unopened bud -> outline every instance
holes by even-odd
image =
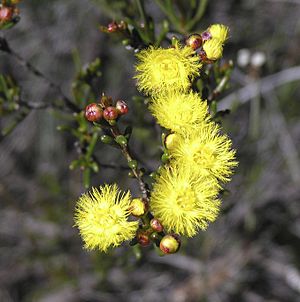
[[[144,246],[148,246],[150,244],[150,240],[148,234],[145,233],[140,231],[141,232],[138,232],[137,236],[137,240],[140,245]]]
[[[125,147],[127,144],[127,140],[125,136],[121,135],[120,135],[116,137],[115,140],[120,146]]]
[[[167,163],[170,159],[170,153],[169,155],[168,151],[165,151],[161,157],[161,161],[164,163]]]
[[[92,122],[96,122],[100,120],[101,119],[103,115],[103,111],[101,107],[97,104],[95,103],[91,103],[93,104],[89,104],[85,109],[85,117],[88,121]]]
[[[122,100],[118,100],[116,104],[116,108],[119,114],[122,115],[127,114],[129,109],[128,110],[128,106],[126,102]]]
[[[137,161],[135,160],[131,160],[129,161],[128,162],[128,166],[132,169],[136,169],[138,164],[137,165]]]
[[[180,246],[180,241],[178,236],[176,235],[167,235],[163,237],[160,243],[160,250],[165,254],[170,254],[175,253],[179,250]]]
[[[165,145],[168,150],[170,150],[175,149],[173,148],[177,146],[177,144],[179,136],[179,134],[172,133],[168,135],[167,135],[165,139]]]
[[[195,50],[201,47],[202,45],[202,39],[201,35],[197,34],[193,34],[189,36],[186,41],[186,45],[191,47],[194,51]]]
[[[11,20],[13,16],[13,11],[14,11],[12,7],[8,7],[2,6],[4,7],[0,7],[0,23],[2,23],[7,22]]]
[[[223,50],[223,46],[221,41],[219,39],[215,38],[214,38],[204,43],[203,48],[206,54],[206,57],[210,60],[216,60],[222,57]]]
[[[102,142],[106,144],[111,144],[113,142],[113,138],[107,135],[101,135],[100,139],[101,141]]]
[[[151,218],[150,224],[151,228],[155,231],[157,232],[161,232],[163,231],[163,227],[159,220],[155,218],[153,218],[152,220]]]
[[[138,217],[143,216],[146,212],[146,206],[142,199],[138,198],[135,198],[131,201],[130,206],[130,213],[135,216]]]
[[[108,120],[106,121],[114,120],[118,117],[118,113],[116,108],[111,106],[109,107],[108,107],[103,111],[103,115],[104,119]]]
[[[108,32],[111,33],[118,31],[119,28],[117,23],[116,22],[112,22],[108,24],[107,29]]]
[[[159,175],[155,172],[152,172],[148,175],[153,179],[154,179]]]

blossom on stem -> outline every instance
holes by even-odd
[[[134,237],[138,227],[138,221],[128,221],[127,219],[130,214],[129,210],[130,204],[130,193],[121,193],[116,184],[113,185],[104,185],[99,189],[93,188],[91,192],[86,193],[81,196],[77,203],[75,211],[75,225],[78,227],[86,248],[90,250],[98,249],[105,252],[111,247],[119,246],[123,241],[130,240]]]
[[[178,165],[191,166],[200,174],[206,176],[212,176],[223,182],[229,181],[234,167],[238,165],[235,159],[235,151],[232,147],[232,141],[225,135],[220,133],[220,128],[215,122],[210,122],[208,123],[204,123],[195,131],[190,132],[181,139],[178,139],[178,143],[176,147],[172,149],[171,156]]]
[[[137,54],[139,62],[136,66],[136,76],[138,89],[148,94],[154,94],[169,91],[185,91],[191,86],[191,80],[197,76],[201,67],[199,60],[192,48],[186,46],[182,48],[178,44],[173,47],[168,49],[158,48],[151,46]]]
[[[172,165],[164,168],[160,172],[160,176],[156,179],[150,199],[150,207],[153,214],[163,225],[167,232],[173,232],[190,237],[194,236],[201,229],[207,229],[208,223],[215,220],[219,211],[220,202],[217,198],[219,187],[217,181],[213,178],[205,177],[200,174],[195,174],[190,168],[181,166]]]
[[[156,119],[158,123],[162,126],[175,132],[180,133],[188,129],[192,130],[198,127],[201,123],[207,119],[208,115],[208,108],[207,103],[201,100],[200,96],[196,93],[191,92],[189,93],[184,93],[171,91],[164,95],[159,95],[153,98],[149,106],[149,109]]]

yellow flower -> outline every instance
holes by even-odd
[[[99,189],[93,188],[91,192],[82,195],[77,203],[75,213],[75,225],[78,227],[86,248],[91,250],[96,249],[106,252],[110,246],[115,247],[120,245],[123,241],[132,239],[134,236],[138,226],[138,221],[126,221],[129,215],[130,197],[130,193],[121,193],[116,184],[113,185],[104,185]]]
[[[143,50],[136,55],[140,62],[136,66],[137,73],[135,77],[137,80],[137,85],[139,90],[149,94],[155,94],[167,90],[187,91],[191,84],[191,80],[199,74],[199,70],[201,66],[199,59],[191,48],[186,46],[182,48],[177,45],[173,48],[164,49],[162,48],[155,48],[151,46],[147,49]]]
[[[203,46],[203,50],[205,51],[206,55],[209,60],[216,60],[222,57],[223,50],[223,46],[222,42],[218,39],[216,38],[212,38],[204,43]]]
[[[181,133],[187,129],[191,129],[191,131],[202,123],[207,118],[208,114],[208,107],[206,102],[201,100],[200,96],[198,94],[191,92],[187,94],[182,93],[178,92],[170,92],[165,95],[159,95],[155,98],[153,98],[150,104],[149,109],[155,117],[160,125],[175,132]]]
[[[154,215],[163,225],[167,232],[173,232],[190,237],[194,236],[200,229],[207,229],[208,223],[215,220],[219,211],[220,202],[217,198],[219,187],[216,180],[194,174],[187,167],[174,166],[163,168],[154,185],[150,200],[150,207]]]
[[[213,39],[218,39],[223,43],[228,39],[229,29],[228,27],[222,24],[212,24],[208,29]]]
[[[230,139],[226,135],[220,134],[220,127],[216,124],[212,122],[205,123],[195,131],[190,133],[178,141],[177,147],[171,150],[171,156],[175,161],[179,165],[193,166],[197,173],[208,176],[212,176],[224,182],[229,181],[232,173],[232,169],[238,164],[235,160],[235,150],[231,149],[232,143]]]

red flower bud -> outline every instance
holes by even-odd
[[[122,115],[127,114],[129,109],[128,110],[128,106],[126,102],[122,100],[118,100],[116,104],[116,108],[119,114]]]
[[[151,218],[150,224],[151,228],[156,231],[158,232],[162,232],[163,231],[163,227],[159,220],[155,218],[153,218],[152,220]]]
[[[163,237],[160,243],[160,250],[165,254],[170,254],[175,253],[179,250],[180,246],[180,240],[178,236],[174,234],[170,235],[167,235]]]
[[[102,118],[103,112],[102,108],[97,104],[95,103],[91,103],[93,104],[89,104],[85,109],[85,116],[88,121],[92,122],[96,122],[100,120]]]
[[[137,240],[140,245],[144,246],[148,246],[150,244],[150,240],[148,235],[146,233],[140,232],[137,235]]]
[[[107,107],[103,112],[103,116],[107,121],[111,120],[115,120],[118,116],[118,112],[116,108],[111,106]]]
[[[5,7],[0,7],[0,22],[7,22],[11,20],[13,15],[13,8],[11,7],[7,7],[3,6]]]
[[[118,29],[118,24],[116,22],[113,22],[109,23],[107,27],[107,31],[110,33],[116,32],[119,28]]]
[[[191,47],[194,51],[195,50],[201,47],[202,45],[202,37],[198,34],[193,34],[189,36],[186,41],[186,45]]]

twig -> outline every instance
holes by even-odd
[[[140,169],[136,167],[137,168],[131,168],[133,174],[138,181],[141,193],[144,200],[148,205],[149,203],[149,197],[150,193],[147,185],[143,180],[141,174],[142,176],[142,173]],[[128,163],[129,162],[134,160],[129,149],[128,145],[124,145],[126,146],[120,146],[122,152]],[[113,126],[111,129],[111,132],[114,137],[115,138],[121,134],[117,126]]]
[[[17,53],[13,50],[10,47],[8,42],[7,41],[4,37],[0,37],[0,50],[6,53],[14,58],[23,66],[29,71],[36,76],[42,79],[46,82],[47,82],[50,87],[57,91],[68,108],[74,112],[80,112],[81,110],[78,106],[71,101],[62,91],[61,87],[53,82],[46,76],[29,62],[27,61]]]
[[[251,83],[240,89],[230,94],[221,100],[218,104],[218,110],[224,110],[231,107],[237,100],[240,105],[246,103],[255,97],[259,93],[263,94],[267,93],[272,90],[276,87],[294,81],[300,80],[300,65],[295,67],[289,68],[272,75],[266,77],[259,80],[261,89],[258,93],[257,88],[257,82]]]

